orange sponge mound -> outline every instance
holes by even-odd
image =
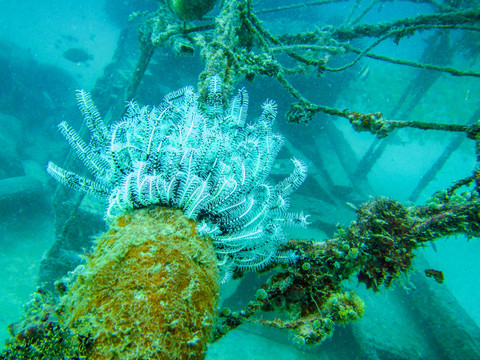
[[[219,287],[216,258],[211,242],[208,238],[197,236],[195,221],[186,218],[181,210],[159,207],[135,210],[115,220],[108,231],[99,238],[94,253],[90,255],[84,268],[62,300],[67,324],[78,334],[92,337],[94,341],[93,352],[88,359],[203,359],[212,328],[215,321]]]

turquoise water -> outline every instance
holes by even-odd
[[[137,23],[127,23],[129,12],[155,9],[156,1],[89,1],[35,2],[23,1],[0,1],[0,135],[2,142],[0,180],[2,207],[0,218],[0,340],[8,339],[7,326],[21,318],[23,306],[42,281],[54,281],[42,271],[42,260],[50,256],[55,239],[56,216],[61,217],[69,204],[52,202],[57,185],[44,170],[49,159],[63,164],[69,148],[55,126],[64,119],[78,129],[82,120],[75,103],[75,88],[93,91],[104,118],[116,120],[122,112],[122,95],[138,56]],[[292,334],[247,323],[209,347],[207,359],[299,359],[392,358],[451,359],[456,339],[470,337],[472,348],[479,349],[480,300],[478,259],[480,255],[479,241],[460,236],[437,240],[435,247],[428,245],[418,252],[419,258],[410,274],[378,293],[367,290],[353,278],[346,286],[354,290],[366,301],[366,313],[361,320],[336,329],[333,337],[314,348],[292,345]],[[292,155],[305,159],[310,169],[309,179],[292,198],[292,209],[310,212],[313,224],[307,229],[289,229],[291,237],[321,240],[331,236],[337,224],[349,225],[355,214],[345,203],[359,204],[374,196],[387,196],[406,203],[422,177],[452,140],[454,135],[407,129],[399,130],[387,139],[387,145],[368,173],[366,183],[348,175],[375,140],[369,133],[356,133],[345,119],[318,115],[307,125],[291,125],[283,120],[292,100],[276,81],[256,76],[253,82],[240,81],[250,94],[249,117],[259,116],[261,103],[268,97],[278,103],[277,129],[289,140],[274,169],[272,176],[279,179],[291,170],[288,158]],[[418,69],[369,59],[363,59],[347,71],[316,77],[314,72],[289,78],[308,99],[318,104],[365,113],[380,111],[391,118],[464,124],[480,109],[480,86],[477,78],[440,74],[410,108],[407,100],[399,110],[395,109],[405,89],[419,74]],[[186,85],[195,85],[203,66],[197,52],[193,57],[177,57],[168,46],[156,51],[137,92],[138,102],[157,105],[165,93]],[[266,27],[274,33],[309,31],[330,24],[339,26],[358,2],[358,15],[371,1],[341,1],[337,3],[260,15]],[[422,205],[435,192],[471,174],[476,162],[473,141],[464,139],[436,175],[420,193],[415,202]],[[465,38],[459,31],[452,31],[443,38],[445,50],[433,61],[464,70],[479,71],[477,31]],[[431,14],[439,9],[426,3],[398,1],[378,3],[363,19],[365,23],[383,22],[421,14]],[[398,45],[388,40],[375,48],[375,53],[399,59],[419,61],[435,33],[426,31],[400,41]],[[79,243],[61,252],[63,271],[76,262],[76,255],[89,249],[91,237],[102,230],[101,207],[87,201],[82,206],[99,214],[79,232]],[[243,284],[232,282],[221,288],[224,302],[248,302],[259,282],[249,277]],[[422,275],[425,268],[441,269],[446,281],[441,285]],[[297,2],[255,1],[255,9],[265,9]],[[345,58],[332,56],[327,64],[339,67],[346,62]],[[436,296],[440,299],[426,309],[422,297]],[[112,62],[116,59],[115,81],[107,81]],[[440,330],[434,320],[435,316],[449,321]],[[373,40],[353,41],[354,46],[363,48]],[[16,178],[24,187],[16,189],[11,180]],[[322,189],[326,189],[333,202],[327,202]],[[252,293],[238,292],[237,288],[252,288]],[[322,158],[324,169],[319,168],[317,158]],[[287,59],[281,58],[290,68],[295,66]],[[122,51],[120,59],[115,58],[115,51]]]

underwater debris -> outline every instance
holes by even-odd
[[[353,292],[344,290],[344,281],[356,275],[359,282],[378,292],[382,286],[389,287],[393,280],[410,271],[415,253],[423,244],[448,235],[463,233],[478,237],[480,233],[480,202],[476,193],[469,201],[462,203],[449,203],[448,199],[433,207],[420,206],[414,207],[406,207],[391,199],[381,197],[373,199],[357,209],[357,219],[346,229],[341,228],[333,238],[323,241],[290,240],[283,248],[297,251],[299,259],[296,263],[276,267],[276,271],[262,287],[255,299],[239,311],[221,313],[219,323],[215,326],[214,341],[244,322],[260,323],[268,326],[293,330],[298,343],[309,345],[316,344],[331,336],[336,325],[342,325],[360,318],[364,312],[363,301]],[[257,319],[254,315],[261,311],[275,311],[285,315],[287,319],[270,321]]]
[[[204,8],[208,11],[214,0],[197,0],[189,2],[181,0],[167,0],[170,11],[161,4],[157,12],[149,14],[139,28],[140,32],[141,53],[137,68],[146,67],[150,58],[144,54],[149,54],[173,37],[193,33],[193,43],[205,61],[205,68],[200,77],[199,91],[203,96],[208,91],[208,74],[219,74],[224,82],[226,91],[224,97],[233,90],[240,79],[244,78],[251,82],[257,75],[266,76],[276,80],[298,103],[292,104],[287,118],[288,122],[305,123],[313,119],[315,114],[320,112],[349,119],[350,111],[317,104],[310,101],[287,79],[287,75],[315,73],[318,77],[327,72],[340,72],[355,66],[364,57],[405,66],[442,72],[457,76],[480,77],[480,73],[473,71],[465,71],[450,67],[396,59],[372,53],[375,48],[388,39],[397,43],[404,38],[425,30],[446,29],[454,29],[477,24],[480,12],[477,8],[448,7],[435,14],[420,14],[413,18],[405,18],[384,23],[364,24],[343,24],[337,27],[328,25],[307,32],[276,34],[268,29],[259,18],[258,14],[280,11],[294,8],[329,4],[330,1],[313,2],[286,6],[270,9],[256,10],[251,0],[233,0],[221,2],[219,13],[213,22],[203,25],[185,28],[183,21],[201,17],[205,12],[199,11],[200,16],[190,14]],[[340,57],[344,55],[354,55],[354,59],[339,67],[329,67],[329,57]],[[372,44],[363,49],[352,46],[351,41],[360,38],[372,38],[376,40]],[[129,100],[134,95],[142,74],[137,72],[133,75],[131,89],[128,94]],[[419,127],[424,125],[418,122],[402,122],[392,128],[407,127]],[[360,78],[368,75],[368,67],[359,73]],[[292,60],[296,65],[293,69],[286,59]],[[176,13],[179,19],[172,19],[170,12]],[[385,120],[384,124],[396,123]],[[176,46],[173,40],[171,45]]]

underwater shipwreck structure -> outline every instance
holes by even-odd
[[[363,300],[344,284],[353,277],[377,293],[412,270],[412,261],[421,247],[442,237],[457,234],[478,238],[480,229],[479,111],[468,124],[401,120],[442,73],[463,77],[480,77],[480,73],[435,62],[438,54],[453,56],[460,49],[445,47],[449,31],[454,31],[473,57],[478,55],[480,4],[470,1],[404,1],[429,5],[433,13],[377,24],[363,24],[361,19],[378,6],[389,6],[389,0],[356,1],[340,25],[320,27],[307,32],[274,34],[259,18],[264,14],[289,10],[302,6],[317,7],[343,1],[316,1],[257,11],[251,0],[209,1],[171,1],[162,2],[155,12],[137,12],[130,17],[138,29],[139,50],[137,63],[127,78],[123,61],[126,33],[119,39],[118,52],[91,94],[80,91],[76,95],[86,125],[78,132],[64,122],[58,126],[73,150],[64,165],[49,164],[48,171],[57,180],[78,192],[59,187],[55,196],[57,241],[44,261],[41,277],[43,285],[31,300],[22,321],[11,325],[12,340],[0,357],[5,359],[42,358],[42,353],[58,359],[203,359],[208,345],[246,322],[289,330],[296,345],[316,345],[331,337],[336,327],[360,319],[365,312]],[[425,205],[404,204],[384,196],[364,201],[371,189],[365,176],[388,145],[381,140],[404,128],[459,134],[475,143],[477,162],[470,175],[433,194]],[[347,199],[341,196],[322,159],[306,146],[295,147],[273,130],[278,105],[267,100],[257,121],[247,120],[248,95],[244,88],[234,92],[242,79],[254,83],[261,76],[278,83],[294,99],[286,115],[287,122],[302,125],[320,121],[321,114],[345,120],[357,132],[369,132],[377,138],[362,160],[352,163],[344,158],[352,150],[336,127],[325,124],[325,135],[336,141],[338,160],[351,184]],[[364,58],[421,69],[397,104],[391,118],[381,113],[331,107],[312,102],[290,78],[307,76],[320,77],[347,72]],[[145,77],[155,53],[170,47],[178,56],[199,53],[203,63],[196,88],[186,87],[166,95],[158,107],[142,107],[134,101],[148,81]],[[308,177],[304,157],[309,160],[308,167],[318,188],[318,203],[339,212],[354,208],[356,220],[344,227],[318,222],[327,231],[333,231],[329,240],[288,238],[282,228],[307,226],[315,217],[309,210],[289,213],[289,198]],[[249,270],[263,274],[254,297],[237,309],[217,309],[220,283],[243,277]],[[406,61],[375,54],[375,48],[389,39],[397,44],[421,31],[433,34],[423,56],[424,62]],[[107,199],[106,216],[108,226],[79,264],[57,261],[65,244],[78,243],[79,228],[101,229],[105,205],[99,205],[84,194]],[[410,198],[415,201],[459,144],[456,137],[421,180]],[[293,155],[289,174],[275,182],[269,180],[282,145]],[[463,338],[455,350],[459,359],[478,358],[480,347],[475,338]],[[440,270],[426,269],[425,275],[441,283],[444,277]],[[278,318],[256,316],[274,310]],[[90,175],[85,175],[76,157],[87,167]],[[445,358],[452,358],[452,350],[444,349]],[[107,121],[99,115],[111,110]],[[129,101],[126,111],[121,103]]]

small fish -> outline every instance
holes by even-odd
[[[430,278],[434,278],[438,283],[442,284],[444,281],[444,276],[442,271],[440,271],[432,269],[426,269],[425,271],[425,275]]]
[[[77,63],[84,63],[90,60],[93,60],[93,56],[90,54],[85,50],[81,48],[71,48],[63,52],[63,57],[70,61]]]
[[[370,70],[368,65],[366,65],[357,75],[358,79],[360,80],[364,80],[368,77]]]
[[[354,204],[350,202],[346,202],[346,205],[353,209],[353,210],[358,211],[358,207],[354,205]]]

